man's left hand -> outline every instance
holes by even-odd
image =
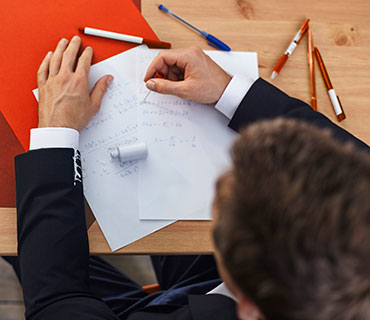
[[[63,127],[72,128],[80,131],[84,128],[99,109],[104,95],[113,78],[111,75],[104,76],[98,80],[90,94],[89,93],[89,72],[93,54],[92,48],[88,47],[84,50],[77,62],[77,56],[81,45],[81,41],[80,37],[74,36],[69,44],[67,39],[62,39],[57,46],[55,52],[49,52],[44,59],[40,66],[37,76],[39,92],[39,109],[38,113],[39,119],[38,127]]]

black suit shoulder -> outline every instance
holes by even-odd
[[[243,99],[233,116],[229,124],[231,128],[239,132],[245,127],[258,121],[274,119],[280,117],[293,119],[306,122],[315,126],[321,129],[327,129],[331,131],[334,138],[342,142],[348,142],[352,143],[358,148],[369,153],[369,147],[363,142],[331,121],[325,116],[319,112],[314,111],[311,107],[302,101],[289,96],[274,86],[260,78],[256,80]]]

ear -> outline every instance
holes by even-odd
[[[258,320],[259,318],[260,313],[257,306],[251,301],[242,294],[239,294],[237,298],[238,300],[237,313],[240,320]]]

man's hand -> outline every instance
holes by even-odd
[[[146,83],[147,88],[158,93],[175,95],[181,98],[201,103],[214,103],[218,101],[231,79],[232,78],[198,47],[192,47],[188,49],[163,50],[153,61],[148,69],[144,79]],[[156,72],[160,72],[166,76],[166,79],[152,79]]]
[[[81,43],[81,39],[77,36],[74,36],[69,44],[67,39],[62,39],[58,44],[54,53],[50,51],[42,62],[38,71],[39,105],[38,114],[39,120],[38,127],[66,127],[75,129],[79,131],[84,128],[99,109],[101,104],[101,101],[109,85],[114,78],[109,75],[105,76],[98,80],[90,94],[89,93],[89,73],[93,52],[92,47],[87,47],[76,62]]]

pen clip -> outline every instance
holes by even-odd
[[[221,48],[215,44],[211,42],[208,42],[208,46],[209,45],[219,50],[222,50],[222,48]]]
[[[297,42],[298,45],[302,40],[307,32],[309,28],[309,23],[310,19],[308,18],[307,18],[303,25],[301,27],[299,33],[300,33],[300,37],[298,41]]]
[[[301,27],[300,32],[303,34],[306,32],[309,27],[309,23],[310,19],[308,18],[307,18]]]
[[[202,32],[202,35],[205,36],[206,40],[208,40],[208,44],[217,49],[224,51],[230,51],[231,49],[224,43],[212,35],[204,32]]]

